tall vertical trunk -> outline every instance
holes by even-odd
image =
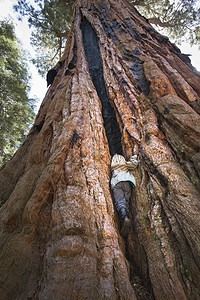
[[[44,99],[34,125],[25,142],[12,159],[2,169],[0,174],[1,182],[0,190],[1,200],[4,204],[0,210],[1,230],[0,251],[1,293],[2,299],[169,299],[200,299],[200,239],[199,150],[200,122],[199,113],[200,79],[185,55],[181,54],[178,48],[154,30],[144,18],[125,0],[80,0],[75,3],[74,19],[65,50],[57,69],[57,74]],[[133,190],[130,206],[132,225],[131,232],[126,240],[120,236],[118,218],[114,210],[109,182],[111,156],[115,151],[120,152],[127,158],[133,154],[140,154],[140,166],[135,172],[137,187]]]

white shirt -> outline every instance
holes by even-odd
[[[113,156],[111,164],[112,177],[111,180],[111,187],[113,188],[118,182],[125,181],[129,181],[134,187],[136,186],[136,182],[132,172],[138,165],[139,164],[139,160],[137,160],[137,156],[135,155],[132,156],[129,161],[126,161],[124,157],[121,155],[116,154],[116,155]]]

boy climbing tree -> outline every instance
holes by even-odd
[[[126,161],[122,155],[115,154],[112,159],[111,166],[112,175],[111,182],[111,186],[113,191],[114,199],[114,203],[116,208],[119,215],[121,228],[121,234],[123,237],[127,237],[129,233],[131,225],[131,222],[129,218],[129,202],[131,195],[131,186],[136,187],[136,182],[132,172],[138,166],[139,162],[136,155],[131,156],[130,160]]]

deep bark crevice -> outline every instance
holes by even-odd
[[[170,228],[169,233],[171,246],[176,257],[176,261],[180,263],[176,265],[180,278],[181,277],[184,284],[184,289],[187,290],[188,281],[199,296],[200,295],[199,284],[199,270],[198,263],[194,255],[193,255],[191,247],[186,239],[181,225],[170,209],[161,202],[162,212],[166,219],[167,225]],[[190,295],[192,299],[197,299],[194,295]],[[173,222],[170,221],[173,215]],[[178,236],[177,234],[178,231]]]
[[[117,121],[116,114],[114,109],[111,105],[108,96],[104,80],[100,49],[98,42],[98,38],[96,33],[89,22],[85,17],[82,17],[81,28],[82,32],[84,49],[88,64],[89,68],[90,75],[102,105],[102,114],[104,122],[104,126],[106,131],[106,135],[108,140],[109,148],[111,156],[115,154],[122,154],[121,134],[118,122]]]
[[[178,150],[169,138],[165,130],[165,126],[163,126],[165,119],[162,114],[160,114],[159,110],[155,104],[153,104],[153,108],[156,114],[158,123],[158,127],[159,129],[162,133],[164,137],[165,142],[171,150],[175,159],[180,165],[186,175],[192,184],[194,184],[198,190],[200,189],[199,184],[200,180],[199,175],[199,170],[196,168],[199,167],[195,165],[194,161],[192,161],[190,153],[183,150],[182,151],[178,151]],[[199,150],[198,146],[192,144],[192,141],[190,141],[190,145],[188,144],[193,150],[194,148],[194,152],[198,153],[200,151]],[[166,105],[165,107],[164,116],[170,112],[170,110]],[[173,127],[173,123],[169,120],[167,120],[169,126],[170,124],[172,129]],[[183,135],[182,140],[186,142]],[[181,136],[181,134],[178,135]]]
[[[134,231],[134,235],[131,237],[131,241],[129,240],[125,242],[126,250],[126,257],[130,265],[130,281],[135,291],[138,300],[155,300],[153,291],[148,272],[148,269],[146,270],[147,272],[144,276],[138,266],[137,258],[133,256],[132,247],[136,248],[136,244],[135,246],[132,245],[139,241],[134,238],[136,233]],[[143,256],[143,260],[146,259],[146,263],[148,266],[147,256],[144,249],[142,247],[140,250],[140,260]]]
[[[125,24],[120,24],[116,19],[112,20],[111,14],[104,13],[108,10],[106,3],[105,5],[104,3],[103,8],[99,5],[98,9],[94,7],[94,9],[98,14],[106,34],[110,37],[116,46],[121,52],[122,58],[125,61],[131,62],[133,64],[129,67],[137,83],[138,87],[138,91],[143,93],[147,96],[150,90],[150,82],[146,78],[144,73],[143,64],[140,58],[139,58],[142,54],[138,48],[131,50],[128,49],[128,43],[122,42],[116,33],[120,35],[127,32],[132,36],[134,40],[138,40],[142,41],[142,38],[133,25],[131,20],[128,17]],[[122,28],[121,27],[125,27],[125,30]]]

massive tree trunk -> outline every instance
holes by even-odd
[[[199,113],[200,79],[191,65],[187,57],[180,53],[179,49],[154,30],[147,21],[125,0],[81,0],[76,2],[73,23],[64,54],[57,68],[57,74],[44,99],[33,127],[24,143],[10,162],[3,167],[0,174],[1,181],[0,192],[3,205],[1,209],[0,272],[0,299],[171,299],[200,299],[200,243],[199,142],[200,132]],[[140,165],[135,172],[137,186],[133,191],[130,205],[132,225],[131,232],[126,240],[120,236],[118,217],[113,206],[110,184],[110,166],[111,156],[115,151],[122,152],[127,159],[133,154],[139,154]]]

